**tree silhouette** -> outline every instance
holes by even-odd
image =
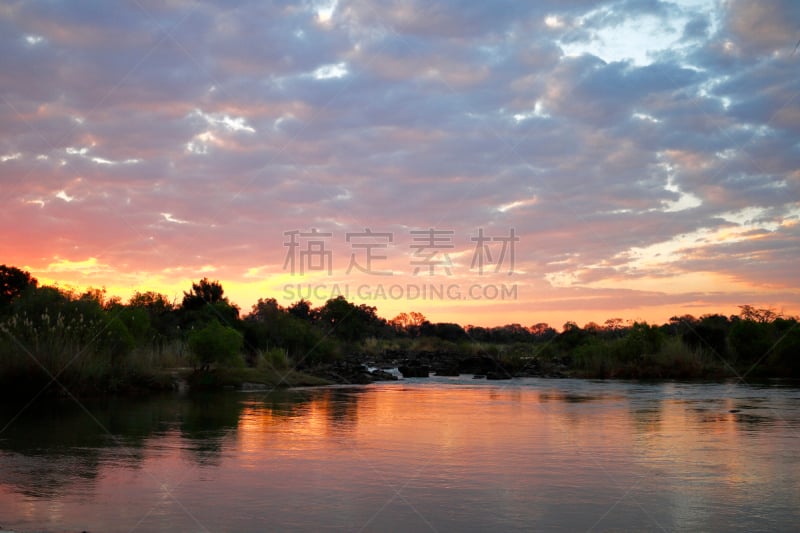
[[[424,315],[418,312],[413,311],[409,313],[401,313],[391,320],[390,323],[398,332],[414,337],[420,336],[421,327],[428,322]]]
[[[173,305],[169,300],[166,295],[152,291],[148,291],[143,293],[138,291],[129,299],[129,306],[143,308],[154,315],[159,315],[173,310]]]
[[[288,306],[288,312],[298,318],[306,321],[313,322],[317,317],[316,311],[312,308],[311,304],[308,300],[302,299]]]
[[[224,290],[219,281],[209,281],[208,278],[203,278],[198,282],[192,284],[192,288],[190,292],[184,292],[182,307],[186,310],[198,310],[209,304],[213,305],[219,302],[228,303],[228,299],[224,297]]]
[[[198,282],[192,284],[191,292],[185,292],[179,314],[182,329],[192,329],[216,319],[227,325],[235,326],[239,320],[239,307],[229,302],[228,298],[224,296],[224,290],[219,281],[209,281],[206,277]]]
[[[29,273],[13,266],[0,265],[0,308],[5,307],[21,295],[24,291],[30,287],[36,287],[38,283]]]
[[[375,307],[362,304],[357,306],[349,302],[342,296],[338,296],[327,301],[319,310],[319,319],[321,324],[330,331],[332,335],[342,340],[351,342],[378,335],[386,322],[377,316]]]

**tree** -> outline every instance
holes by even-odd
[[[208,304],[214,304],[220,302],[229,303],[227,298],[224,295],[224,290],[219,281],[210,281],[205,277],[197,283],[192,283],[192,288],[190,292],[184,292],[182,307],[186,310],[198,310]]]
[[[258,302],[252,306],[249,318],[263,321],[274,320],[279,315],[284,314],[284,309],[275,298],[266,298],[268,299],[259,298]]]
[[[385,324],[384,320],[377,316],[375,307],[362,304],[357,306],[349,302],[342,296],[328,300],[319,310],[320,323],[324,325],[332,334],[340,339],[351,342],[377,335]]]
[[[426,322],[421,329],[422,336],[436,337],[446,341],[456,342],[470,339],[464,330],[460,325],[453,323],[434,323]]]
[[[11,303],[30,287],[34,288],[38,286],[38,281],[34,278],[28,272],[12,266],[0,265],[0,308],[7,306]]]
[[[182,319],[182,327],[190,329],[199,324],[206,324],[213,320],[220,320],[228,324],[236,324],[239,319],[239,308],[229,302],[228,298],[224,296],[224,290],[218,281],[211,282],[206,277],[198,282],[192,284],[192,290],[184,293],[181,309]]]
[[[79,296],[80,300],[89,301],[93,301],[102,307],[106,308],[107,292],[105,287],[99,289],[93,287],[89,287]]]
[[[146,312],[149,319],[150,329],[148,333],[152,346],[160,352],[164,350],[169,340],[177,338],[180,334],[179,318],[174,305],[164,294],[148,291],[143,293],[138,291],[129,299],[128,308],[132,310],[140,310]]]
[[[148,291],[143,293],[137,291],[130,299],[128,305],[132,307],[142,308],[146,309],[151,316],[157,316],[173,310],[174,306],[168,299],[166,295],[152,291]]]
[[[299,319],[310,322],[314,322],[316,319],[316,311],[312,309],[311,303],[307,300],[301,299],[288,307],[288,312]]]
[[[731,327],[728,336],[731,349],[736,358],[739,363],[751,363],[758,362],[770,352],[775,344],[776,339],[771,324],[749,319],[738,321],[738,322]]]
[[[250,312],[243,320],[246,344],[252,361],[257,354],[278,348],[286,352],[299,364],[313,364],[320,361],[332,359],[335,355],[335,344],[329,339],[325,339],[322,332],[310,322],[297,316],[288,309],[283,308],[274,298],[259,299]]]
[[[587,333],[580,328],[574,321],[567,321],[562,327],[562,332],[557,336],[557,341],[562,347],[568,351],[574,349],[585,341],[588,337]]]
[[[628,332],[624,339],[623,347],[624,354],[629,359],[635,359],[644,356],[651,356],[659,352],[663,342],[663,337],[658,327],[649,325],[645,322],[635,322]]]
[[[557,336],[557,332],[554,328],[550,327],[548,323],[540,322],[529,327],[528,330],[535,340],[543,341],[544,340],[550,340]]]
[[[621,318],[616,317],[607,319],[604,323],[604,331],[607,336],[613,337],[617,337],[622,336],[625,330],[624,320]]]
[[[781,316],[772,309],[756,308],[750,305],[739,305],[741,319],[762,323],[770,323]]]
[[[409,313],[401,313],[391,320],[390,323],[398,332],[405,333],[413,337],[419,336],[421,327],[428,322],[424,315],[421,313],[413,311]]]
[[[717,314],[708,314],[702,316],[700,320],[684,331],[682,335],[683,340],[691,349],[697,349],[709,352],[725,359],[728,354],[727,338],[730,325],[728,317]]]
[[[603,329],[600,325],[593,321],[590,321],[584,325],[583,329],[588,333],[595,336],[600,334]]]

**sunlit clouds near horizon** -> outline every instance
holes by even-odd
[[[246,312],[258,298],[275,297],[285,305],[304,296],[318,304],[339,292],[389,318],[402,311],[419,311],[434,320],[487,325],[601,321],[613,317],[661,322],[676,314],[734,313],[742,303],[800,315],[800,63],[800,3],[792,1],[493,1],[156,2],[143,0],[127,3],[7,2],[0,6],[0,189],[3,202],[0,262],[29,270],[40,282],[75,288],[102,287],[126,300],[134,291],[155,290],[176,298],[202,276],[221,281],[229,298]]]

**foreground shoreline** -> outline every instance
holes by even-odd
[[[353,353],[325,362],[310,363],[301,359],[298,364],[284,358],[279,366],[267,363],[262,358],[256,366],[225,366],[161,368],[113,375],[104,380],[66,382],[44,372],[39,376],[25,375],[18,376],[0,375],[0,396],[9,397],[32,394],[61,397],[91,397],[113,395],[146,395],[151,393],[226,390],[262,390],[333,385],[361,385],[404,378],[426,378],[432,376],[470,376],[477,379],[506,380],[514,378],[579,379],[662,381],[674,380],[706,382],[743,381],[749,377],[751,381],[778,379],[798,379],[794,375],[777,372],[754,372],[748,367],[736,368],[722,360],[709,364],[709,358],[683,357],[685,352],[666,358],[653,355],[642,355],[623,361],[611,358],[600,359],[590,366],[573,355],[546,356],[525,354],[513,357],[442,350],[388,350],[369,353]]]

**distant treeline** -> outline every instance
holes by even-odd
[[[571,375],[582,377],[653,378],[800,377],[800,330],[797,317],[784,317],[771,310],[742,305],[738,315],[677,316],[661,326],[610,318],[603,325],[568,322],[559,331],[542,322],[528,327],[516,324],[490,328],[431,322],[418,312],[403,313],[390,320],[378,316],[375,307],[351,303],[343,297],[333,298],[316,308],[304,299],[285,307],[272,298],[260,299],[246,315],[226,298],[221,283],[204,278],[193,284],[178,303],[157,292],[138,292],[126,303],[95,289],[77,293],[39,284],[29,273],[15,267],[0,265],[0,386],[7,389],[43,387],[52,382],[84,391],[109,391],[155,385],[156,371],[189,366],[201,371],[224,367],[261,367],[308,370],[349,357],[379,358],[385,353],[423,352],[454,357],[493,357],[509,368],[522,367],[532,359],[561,365]]]

